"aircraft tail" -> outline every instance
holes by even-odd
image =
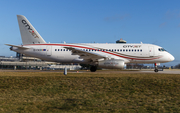
[[[19,23],[19,27],[21,35],[23,45],[30,44],[37,44],[42,43],[40,44],[45,43],[46,43],[44,40],[36,30],[27,19],[25,16],[21,15],[17,15],[18,23]]]

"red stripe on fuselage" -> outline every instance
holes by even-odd
[[[26,46],[31,46],[42,45],[46,45],[59,46],[66,46],[73,47],[87,49],[91,49],[96,50],[98,49],[95,49],[87,47],[79,46],[75,45],[61,44],[31,44],[27,45],[23,45]],[[113,53],[105,51],[100,51],[102,52],[116,56],[128,59],[135,60],[152,60],[161,58],[162,56],[154,58],[148,59],[136,58],[132,58],[124,56],[123,56]]]

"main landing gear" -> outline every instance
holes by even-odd
[[[154,72],[158,72],[157,64],[156,63],[154,64],[155,68]]]
[[[97,70],[97,66],[91,66],[90,69],[91,72],[95,72]]]

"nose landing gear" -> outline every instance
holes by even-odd
[[[155,68],[154,72],[158,72],[157,64],[155,62],[154,64]]]

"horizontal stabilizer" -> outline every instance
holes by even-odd
[[[5,44],[5,45],[9,46],[16,47],[20,49],[30,49],[28,47],[18,46],[17,45]]]

